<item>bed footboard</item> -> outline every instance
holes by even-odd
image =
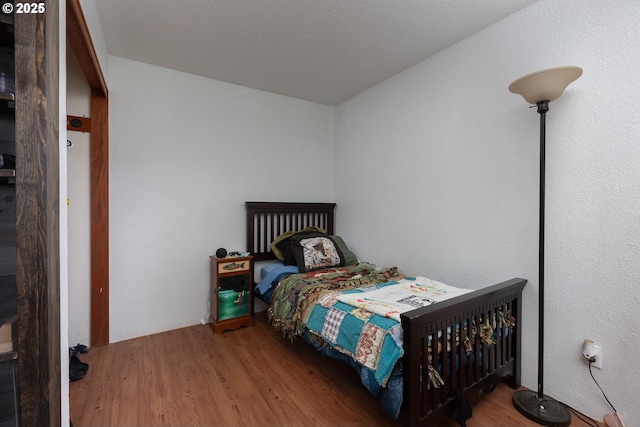
[[[455,408],[457,391],[463,391],[472,404],[476,403],[484,393],[492,390],[500,379],[507,377],[511,387],[516,388],[520,385],[520,332],[511,324],[514,320],[519,321],[522,303],[522,292],[527,280],[516,278],[455,298],[403,314],[401,318],[404,335],[403,375],[404,379],[404,405],[402,417],[404,426],[435,425],[451,415]],[[432,372],[437,371],[442,381]]]

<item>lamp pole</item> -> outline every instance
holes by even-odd
[[[538,274],[539,282],[539,302],[538,306],[539,310],[538,316],[539,324],[539,333],[538,338],[539,354],[544,356],[544,276],[545,228],[545,173],[546,151],[546,112],[549,112],[548,100],[537,101],[537,111],[540,115],[540,149],[539,194],[539,270]],[[544,357],[538,357],[538,396],[541,400],[544,396],[543,389],[543,379]]]

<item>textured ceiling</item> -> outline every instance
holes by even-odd
[[[345,100],[538,0],[134,0],[98,0],[97,4],[109,54],[249,87],[329,105],[336,105]]]

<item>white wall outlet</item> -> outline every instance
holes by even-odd
[[[602,347],[598,345],[594,345],[595,351],[595,362],[592,363],[592,366],[599,369],[602,369],[603,357],[602,352],[603,354]]]

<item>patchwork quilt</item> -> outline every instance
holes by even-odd
[[[395,320],[378,315],[361,308],[351,306],[338,300],[339,292],[332,292],[322,297],[312,311],[307,324],[310,333],[317,335],[327,342],[336,350],[349,356],[358,363],[372,371],[379,386],[384,387],[396,363],[403,354],[403,341],[401,324]]]

